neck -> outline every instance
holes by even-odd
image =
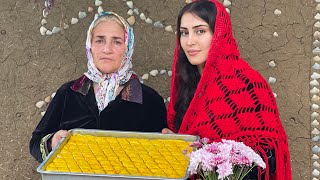
[[[200,76],[201,76],[204,68],[204,64],[199,64],[201,65],[197,65],[197,68],[199,72]]]

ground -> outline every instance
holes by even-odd
[[[58,1],[47,18],[48,24],[44,25],[49,29],[60,24],[63,15],[70,27],[64,31],[50,36],[42,36],[39,30],[42,17],[42,9],[34,4],[33,0],[26,0],[14,1],[0,0],[0,99],[1,106],[0,111],[0,179],[39,179],[40,175],[36,171],[38,164],[29,153],[29,141],[32,133],[41,117],[40,112],[45,111],[45,107],[38,109],[34,104],[53,93],[65,82],[76,78],[85,72],[87,62],[84,49],[87,29],[95,13],[86,13],[89,15],[74,25],[70,25],[71,17],[77,17],[79,11],[86,11],[89,6],[96,8],[93,0],[89,1],[81,0],[74,1],[70,0]],[[317,29],[312,24],[316,22],[313,17],[316,13],[316,2],[305,0],[293,0],[289,1],[281,0],[232,0],[232,4],[229,8],[233,25],[233,31],[243,58],[245,59],[267,79],[271,76],[278,80],[270,86],[276,94],[282,122],[288,135],[291,155],[293,180],[312,179],[311,174],[312,169],[311,150],[312,144],[310,138],[311,129],[309,83],[311,73],[313,32]],[[171,32],[166,32],[143,22],[136,14],[136,21],[133,26],[135,35],[135,50],[133,58],[134,69],[140,76],[154,69],[163,69],[170,70],[173,58],[173,50],[175,42],[175,35]],[[134,5],[148,17],[155,21],[160,21],[165,25],[171,25],[175,28],[177,13],[185,4],[184,0],[134,0]],[[150,77],[145,83],[156,89],[165,99],[169,96],[170,79],[168,75],[159,75],[155,77]],[[103,0],[103,10],[114,11],[127,19],[128,8],[124,0]],[[268,66],[269,61],[275,61],[276,67]],[[282,10],[280,15],[273,15],[276,9]],[[274,32],[278,33],[277,37],[273,36]]]

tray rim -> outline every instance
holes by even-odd
[[[138,179],[145,178],[143,179],[158,180],[164,179],[164,177],[146,176],[130,176],[115,174],[111,175],[111,174],[79,173],[65,172],[57,172],[47,171],[43,170],[43,168],[48,162],[57,152],[62,144],[66,144],[70,137],[75,134],[80,134],[84,132],[87,133],[112,133],[125,135],[126,134],[134,134],[138,136],[141,135],[153,135],[159,137],[160,140],[162,136],[163,137],[165,137],[161,139],[172,139],[172,137],[187,138],[192,138],[196,139],[192,141],[194,141],[199,140],[199,136],[184,134],[163,134],[159,132],[147,132],[127,131],[107,130],[93,129],[88,129],[76,128],[68,130],[69,134],[67,137],[61,139],[60,141],[54,149],[49,153],[44,161],[38,166],[37,171],[37,172],[41,174],[41,176],[46,175],[51,176],[58,175],[79,176],[95,177],[116,178]],[[187,170],[184,177],[178,178],[170,178],[166,177],[165,179],[176,180],[187,179],[190,175],[190,174]]]

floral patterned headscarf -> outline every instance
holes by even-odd
[[[115,13],[111,12],[104,12],[99,16],[94,19],[89,28],[87,33],[86,48],[86,53],[88,61],[87,66],[88,70],[85,74],[89,79],[98,84],[98,87],[95,94],[96,99],[99,111],[100,113],[109,103],[109,102],[115,99],[117,95],[117,90],[119,86],[124,84],[129,81],[133,73],[132,68],[132,58],[134,41],[134,37],[133,30],[125,20],[120,16]],[[126,48],[119,70],[113,73],[107,74],[103,74],[98,70],[94,64],[91,50],[91,46],[92,34],[94,26],[98,19],[102,17],[107,15],[116,16],[123,25],[125,29],[125,34],[124,36]]]

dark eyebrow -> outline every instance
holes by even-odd
[[[115,36],[113,36],[112,39],[116,40],[120,40],[118,39],[123,40],[123,38]],[[104,36],[95,36],[94,38],[104,39],[106,37]]]
[[[118,39],[123,40],[123,38],[119,37],[114,37],[116,36],[112,37],[112,39],[116,40],[120,40]]]
[[[204,27],[208,27],[208,25],[198,25],[193,27],[192,28],[192,29],[196,29],[196,28],[204,26]],[[185,27],[180,27],[180,29],[188,29]]]
[[[104,36],[95,36],[94,38],[104,39]]]

